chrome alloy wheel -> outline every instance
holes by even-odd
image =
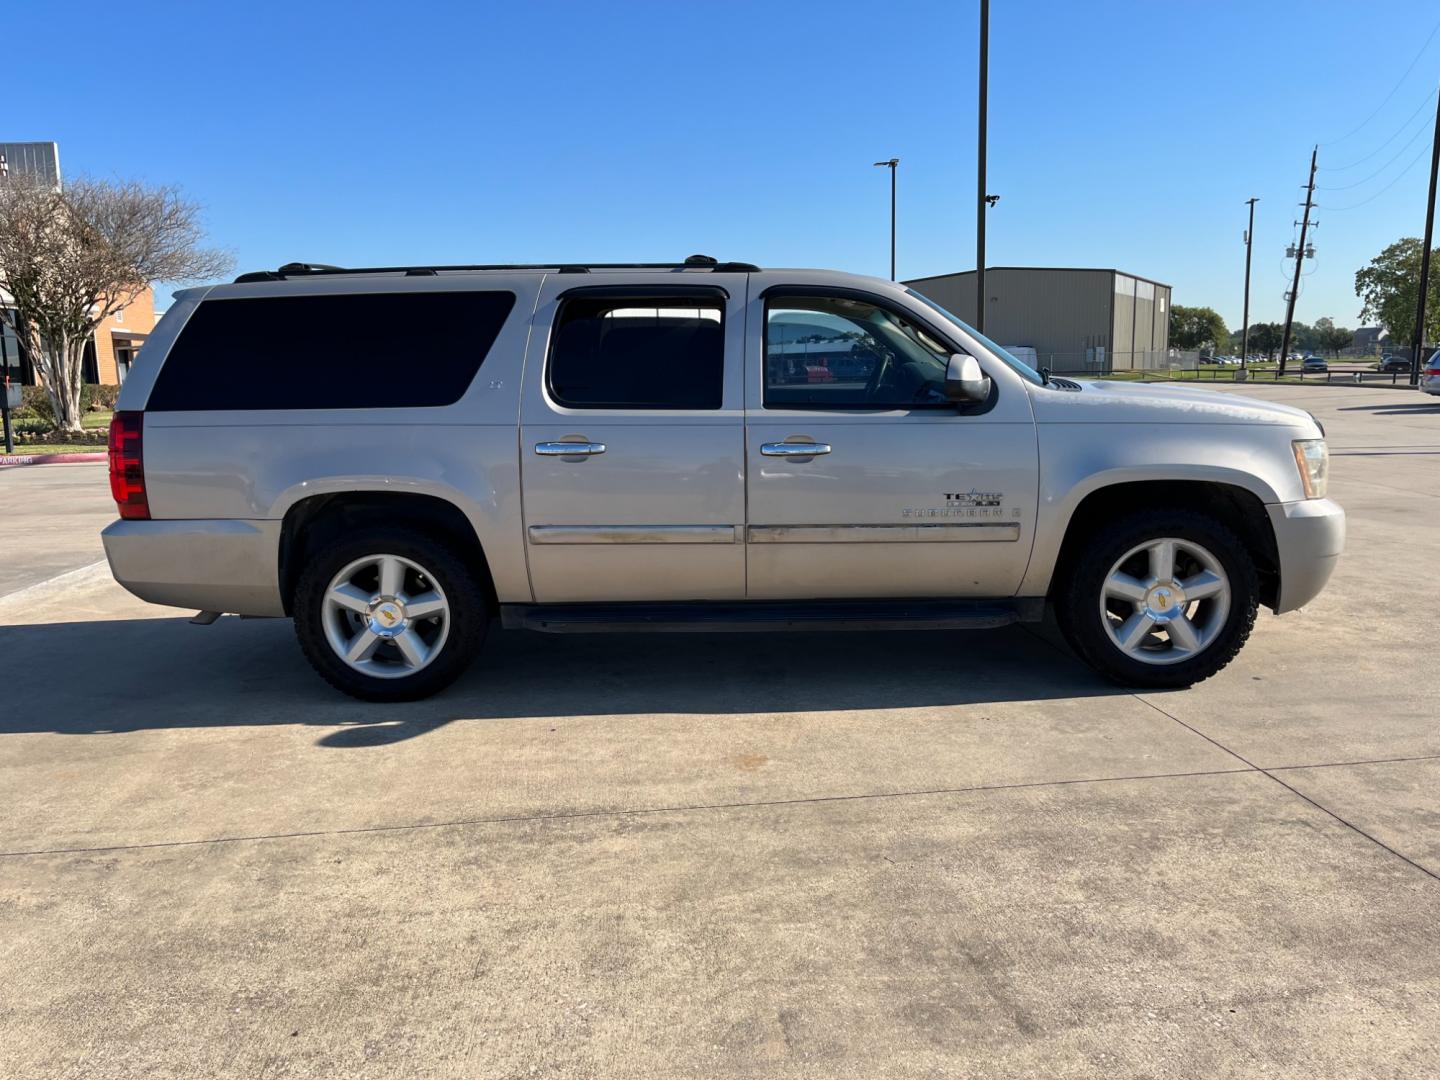
[[[401,678],[418,672],[440,655],[450,629],[450,607],[445,594],[426,569],[412,560],[389,554],[374,554],[353,561],[338,572],[327,587],[323,602],[323,623],[328,644],[348,666],[367,675],[380,678]]]
[[[1138,545],[1115,562],[1105,579],[1100,600],[1100,615],[1110,639],[1124,654],[1140,662],[1153,665],[1174,664],[1191,658],[1212,644],[1225,624],[1231,605],[1231,586],[1224,569],[1214,555],[1196,542],[1175,538],[1159,538]]]

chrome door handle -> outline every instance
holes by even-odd
[[[761,453],[765,456],[788,457],[803,457],[825,455],[832,452],[832,448],[829,444],[819,443],[799,443],[778,442],[761,444]]]
[[[607,448],[604,443],[584,442],[570,442],[557,441],[536,443],[534,451],[537,455],[557,457],[580,456],[591,456],[605,453]]]

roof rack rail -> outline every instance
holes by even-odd
[[[292,262],[273,270],[242,273],[233,280],[236,284],[284,280],[301,277],[356,274],[401,273],[411,276],[430,276],[446,271],[552,270],[562,273],[586,273],[596,270],[652,269],[657,270],[705,270],[723,273],[741,273],[758,272],[760,267],[751,263],[735,261],[722,262],[706,255],[692,255],[681,263],[609,263],[563,262],[532,264],[479,264],[360,267],[340,267],[327,264]]]

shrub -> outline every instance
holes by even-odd
[[[42,423],[46,431],[54,427],[54,412],[48,395],[44,388],[39,386],[27,386],[22,388],[22,406],[11,413],[14,421],[32,421]],[[82,386],[80,402],[82,412],[102,410],[114,411],[120,387],[113,385],[104,384],[100,385],[87,384]]]
[[[39,426],[38,422],[31,421],[24,424],[15,424],[14,435],[16,446],[38,446],[58,444],[78,444],[100,448],[105,446],[107,441],[107,431],[88,431],[77,433],[66,433]]]
[[[48,394],[42,386],[25,386],[22,391],[22,411],[30,417],[47,421],[53,424],[54,420],[53,408]]]

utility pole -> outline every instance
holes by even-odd
[[[878,167],[887,167],[891,170],[890,231],[890,273],[892,282],[897,280],[896,273],[896,174],[900,158],[893,158],[873,164]]]
[[[978,123],[977,230],[976,314],[974,327],[983,334],[985,325],[985,308],[987,180],[986,175],[987,153],[989,0],[980,0]]]
[[[1308,184],[1298,248],[1295,253],[1295,268],[1292,287],[1288,297],[1286,319],[1283,333],[1280,360],[1279,375],[1284,376],[1286,367],[1295,307],[1297,298],[1303,262],[1306,252],[1306,239],[1315,186],[1316,162],[1318,151],[1318,145],[1312,151]]]
[[[1248,369],[1248,313],[1250,294],[1251,270],[1251,258],[1253,241],[1254,207],[1258,199],[1253,197],[1248,200],[1249,212],[1249,227],[1245,235],[1246,257],[1244,294],[1242,324],[1242,337],[1241,370]]]
[[[1423,358],[1421,354],[1423,350],[1427,294],[1429,279],[1437,187],[1437,175],[1440,171],[1440,99],[1437,99],[1436,124],[1432,147],[1432,158],[1428,196],[1427,212],[1423,243],[1416,326],[1410,380],[1411,386],[1418,386]]]

